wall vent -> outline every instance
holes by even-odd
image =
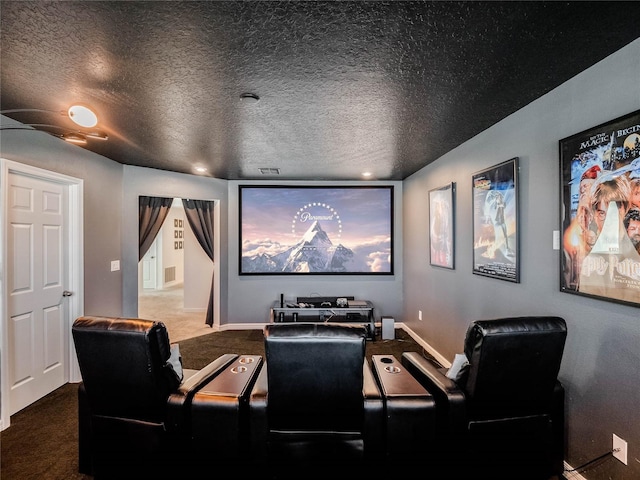
[[[176,277],[176,266],[172,266],[170,267],[165,268],[164,273],[164,282],[166,283],[170,282],[175,281]]]
[[[260,173],[263,175],[279,175],[280,173],[280,169],[278,168],[259,168]]]

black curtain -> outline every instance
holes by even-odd
[[[214,261],[214,202],[201,200],[182,199],[186,218],[196,238],[209,258]],[[206,325],[213,326],[213,291],[215,277],[212,276],[212,280],[206,318]]]
[[[160,229],[172,205],[173,198],[141,196],[139,198],[139,261],[141,260],[152,244]]]

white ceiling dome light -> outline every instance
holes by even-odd
[[[72,105],[68,110],[68,115],[71,120],[78,125],[82,127],[89,128],[95,127],[97,125],[98,121],[96,114],[93,111],[86,107],[81,105]]]

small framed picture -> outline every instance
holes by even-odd
[[[174,230],[174,238],[179,238],[180,234],[180,231],[178,230]]]
[[[179,243],[181,242],[175,241],[174,244],[174,249],[177,249],[175,250],[179,249]]]
[[[184,220],[180,219],[178,221],[178,226],[179,228],[183,228],[183,221]]]
[[[174,227],[178,227],[179,225],[179,221],[176,217],[176,219],[174,219]]]
[[[179,241],[178,243],[179,247],[177,248],[182,249],[183,249],[183,241]]]
[[[183,230],[179,230],[178,233],[178,238],[183,238]]]

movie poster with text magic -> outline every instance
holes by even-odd
[[[639,305],[640,299],[640,110],[564,139],[560,141],[562,204],[561,218],[562,225],[561,291],[595,297],[617,302]]]

